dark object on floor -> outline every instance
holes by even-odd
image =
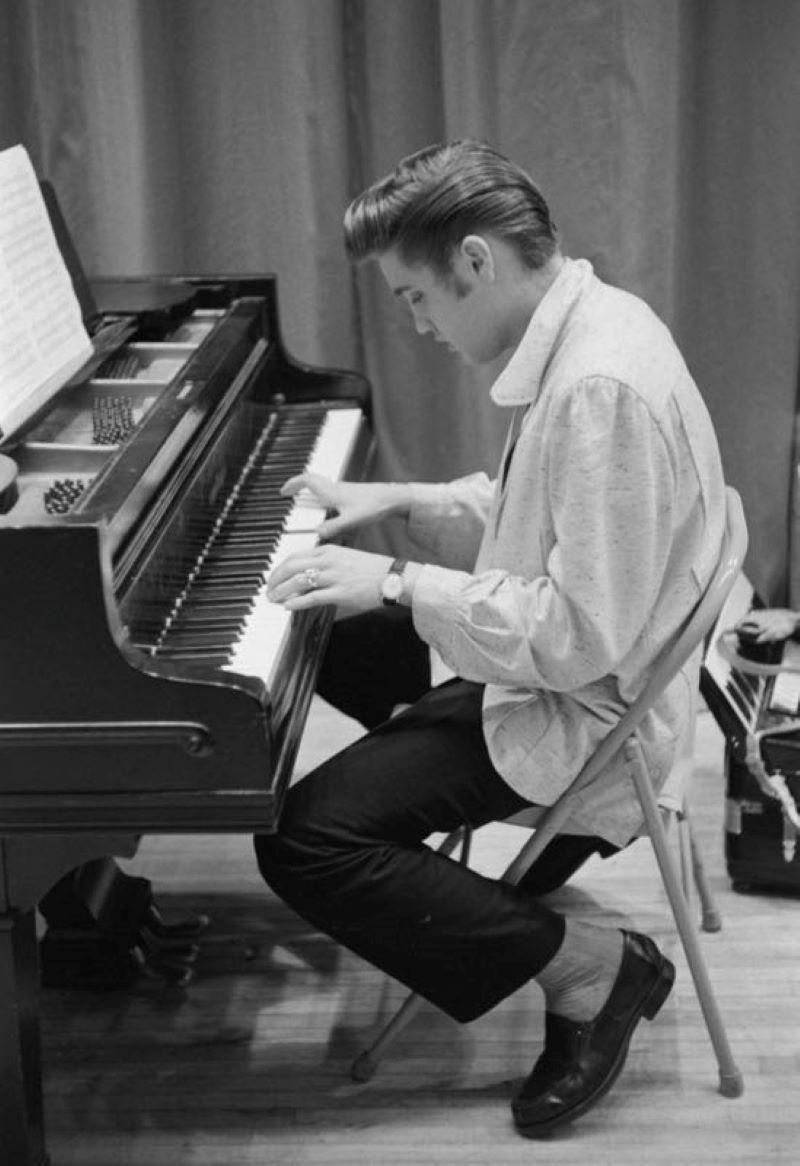
[[[207,916],[178,916],[165,918],[154,899],[150,881],[125,874],[111,858],[91,860],[63,877],[43,898],[39,907],[48,927],[39,947],[41,978],[44,987],[95,990],[127,989],[140,977],[159,978],[182,985],[189,982],[198,950],[197,940],[208,924]]]

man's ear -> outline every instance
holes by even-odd
[[[464,237],[460,245],[459,252],[462,263],[466,264],[471,275],[489,282],[493,282],[495,277],[495,261],[493,251],[484,236],[471,234]]]

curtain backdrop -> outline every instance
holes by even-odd
[[[716,422],[728,478],[742,493],[752,533],[747,572],[767,599],[783,601],[793,555],[790,540],[800,308],[800,4],[793,0],[5,0],[0,6],[0,147],[24,142],[41,177],[52,179],[86,267],[96,275],[276,271],[286,345],[303,361],[365,370],[373,386],[380,477],[438,480],[495,464],[505,420],[486,392],[495,369],[471,371],[414,330],[371,266],[351,271],[341,248],[341,216],[350,197],[407,153],[436,140],[468,135],[486,138],[530,170],[550,201],[568,255],[589,257],[603,277],[644,296],[672,327]],[[375,535],[374,545],[398,546],[399,533]]]

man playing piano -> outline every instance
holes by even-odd
[[[677,630],[711,575],[724,529],[724,486],[716,440],[705,406],[666,328],[641,300],[600,282],[589,263],[562,255],[547,205],[528,175],[485,144],[463,141],[421,150],[353,201],[345,217],[346,244],[352,260],[376,259],[392,293],[410,309],[416,325],[478,365],[509,354],[490,396],[510,417],[508,442],[494,483],[480,473],[446,484],[335,484],[308,474],[287,482],[288,494],[307,486],[334,515],[321,528],[326,539],[390,515],[404,515],[412,537],[433,561],[403,562],[327,542],[276,567],[270,596],[293,610],[331,603],[348,615],[337,623],[320,690],[368,724],[367,735],[291,788],[275,835],[255,839],[260,870],[269,885],[307,920],[463,1022],[476,1018],[534,977],[545,991],[546,1045],[512,1105],[518,1131],[533,1138],[587,1111],[610,1088],[622,1067],[632,1032],[642,1016],[652,1019],[670,991],[675,969],[648,937],[563,917],[543,903],[529,886],[498,883],[437,854],[423,843],[430,833],[503,819],[533,803],[549,804],[561,794],[644,683],[655,655]],[[631,839],[641,821],[633,789],[620,763],[570,827],[616,848]],[[689,673],[679,676],[644,725],[643,736],[654,782],[663,784],[691,705]],[[427,692],[427,646],[437,650],[456,678]],[[394,703],[412,700],[410,707],[389,718]],[[389,652],[402,648],[396,673]],[[335,684],[336,661],[348,678]]]

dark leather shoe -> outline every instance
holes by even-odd
[[[675,968],[649,937],[631,932],[625,932],[622,962],[606,1003],[592,1021],[580,1023],[552,1013],[546,1013],[545,1047],[511,1106],[516,1126],[523,1136],[536,1137],[546,1133],[586,1112],[610,1089],[623,1067],[632,1033],[641,1018],[653,1019],[668,996],[674,982]]]

